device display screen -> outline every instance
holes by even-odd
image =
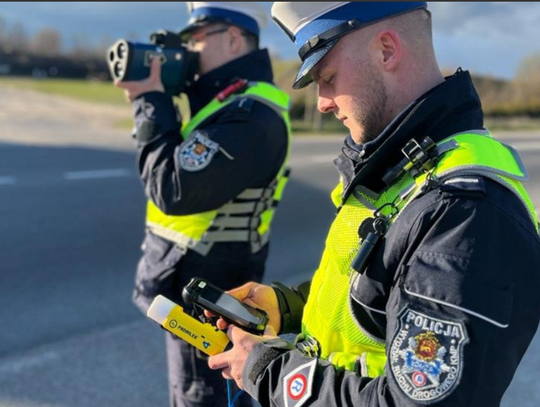
[[[261,315],[257,310],[248,308],[241,302],[235,298],[225,293],[218,291],[207,285],[202,295],[206,300],[217,305],[219,307],[226,310],[235,315],[245,320],[252,322],[256,324],[260,323]]]

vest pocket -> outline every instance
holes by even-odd
[[[514,293],[514,284],[510,281],[498,281],[496,285],[477,275],[468,264],[468,259],[457,256],[439,253],[418,253],[410,266],[404,279],[403,287],[405,292],[414,297],[437,303],[441,305],[456,309],[474,317],[479,318],[500,328],[507,328],[510,322],[512,312]]]

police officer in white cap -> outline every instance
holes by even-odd
[[[125,90],[135,109],[136,137],[139,147],[139,167],[148,203],[146,222],[147,229],[142,256],[137,269],[134,301],[144,314],[156,295],[161,294],[189,309],[182,299],[182,288],[194,277],[203,278],[224,289],[229,289],[245,281],[262,281],[267,256],[271,222],[288,177],[286,166],[289,148],[289,96],[273,85],[273,76],[268,51],[259,49],[259,37],[266,20],[265,9],[258,3],[212,2],[189,2],[190,21],[179,34],[190,50],[199,56],[198,77],[185,91],[190,103],[191,119],[182,121],[178,116],[170,96],[165,93],[160,77],[159,59],[153,60],[150,78],[142,81],[117,83]],[[220,372],[211,371],[203,354],[167,332],[166,339],[171,406],[226,406],[228,402],[227,385]],[[251,405],[251,398],[244,393],[236,405]]]
[[[302,64],[294,85],[298,89],[314,81],[318,86],[318,108],[325,113],[333,113],[349,130],[341,155],[334,161],[342,177],[332,196],[338,212],[327,238],[322,260],[313,280],[293,290],[282,285],[272,287],[251,283],[231,292],[274,315],[266,338],[254,337],[233,326],[227,330],[235,348],[209,359],[210,366],[231,377],[264,406],[401,406],[446,406],[497,407],[536,331],[540,318],[540,247],[538,216],[522,183],[528,175],[516,151],[496,140],[484,127],[481,104],[468,72],[460,70],[445,79],[437,66],[431,36],[431,17],[424,2],[275,2],[272,16],[297,45]],[[276,337],[271,333],[292,334]]]

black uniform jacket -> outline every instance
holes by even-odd
[[[267,186],[276,176],[284,161],[287,150],[287,134],[284,122],[270,107],[250,99],[234,103],[215,115],[198,129],[203,136],[218,144],[216,153],[203,169],[181,167],[179,156],[183,140],[180,133],[180,121],[170,97],[162,93],[154,92],[142,96],[136,102],[137,137],[140,144],[139,166],[146,194],[164,213],[171,215],[189,215],[219,208],[247,188],[258,188]],[[272,83],[272,71],[267,51],[259,50],[235,60],[205,75],[187,90],[192,117],[215,97],[222,90],[240,78],[252,81],[262,81]]]
[[[243,381],[247,391],[260,401],[263,406],[300,405],[327,406],[457,406],[494,407],[498,405],[537,329],[540,315],[540,241],[534,225],[524,205],[513,193],[490,179],[479,177],[464,177],[435,185],[405,208],[376,250],[373,258],[365,273],[351,284],[351,312],[357,322],[357,328],[385,344],[388,358],[384,375],[374,378],[362,377],[361,354],[357,373],[337,370],[328,362],[309,357],[282,341],[259,345],[247,360]],[[373,142],[358,147],[348,138],[341,157],[336,161],[345,181],[348,194],[355,185],[364,185],[376,192],[383,187],[381,175],[402,158],[400,149],[410,138],[428,135],[436,142],[458,132],[483,128],[483,117],[480,102],[468,73],[460,71],[411,105]],[[305,294],[295,296],[296,291],[277,287],[280,303],[290,306],[288,329],[300,330],[298,309],[293,309]]]
[[[286,157],[288,146],[288,137],[285,123],[278,113],[263,103],[244,98],[232,103],[206,120],[184,141],[181,134],[181,118],[170,96],[157,92],[143,94],[134,102],[136,129],[135,136],[139,146],[139,167],[146,197],[167,215],[190,215],[216,209],[235,198],[245,189],[266,187],[277,175]],[[205,277],[225,289],[238,285],[238,281],[261,280],[267,247],[252,255],[249,243],[216,243],[206,257],[190,251],[186,254],[173,244],[148,232],[143,245],[143,258],[139,264],[136,280],[135,302],[144,312],[153,298],[159,293],[181,302],[180,289],[194,276]],[[266,50],[257,50],[205,74],[186,91],[193,117],[220,92],[240,79],[272,83],[273,77],[270,60]],[[207,146],[207,154],[200,155],[194,162],[191,141],[195,138]],[[173,269],[182,273],[180,280],[170,278]]]

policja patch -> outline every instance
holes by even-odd
[[[463,347],[469,341],[464,323],[444,320],[426,315],[406,307],[400,314],[398,321],[398,328],[391,345],[389,362],[393,375],[401,390],[411,399],[418,402],[429,403],[442,400],[450,394],[460,381],[463,368]]]
[[[313,360],[297,368],[286,376],[284,377],[283,382],[284,403],[286,407],[301,407],[310,397],[312,393],[313,375],[314,377],[315,370],[317,363],[317,359],[313,359]]]
[[[199,131],[196,131],[181,145],[179,155],[179,163],[181,168],[187,171],[192,172],[200,171],[208,166],[214,156],[219,150],[219,144],[211,140]]]

